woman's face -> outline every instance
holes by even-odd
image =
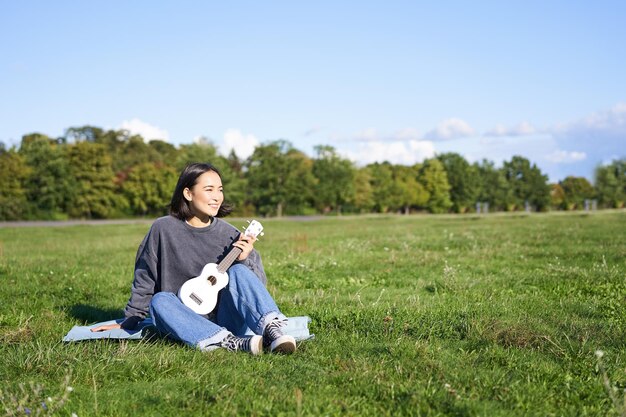
[[[216,216],[224,198],[222,184],[220,176],[216,173],[212,171],[207,171],[198,177],[196,183],[191,189],[185,188],[183,192],[185,198],[190,204],[191,213],[200,220],[205,223],[209,221],[211,217]]]

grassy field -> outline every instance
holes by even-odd
[[[133,342],[96,341],[65,344],[60,339],[74,325],[119,318],[129,295],[135,251],[150,224],[79,226],[40,228],[0,228],[0,375],[3,412],[9,414],[19,406],[29,407],[32,413],[87,416],[257,415],[488,416],[592,416],[625,415],[621,407],[626,378],[626,211],[597,213],[467,216],[387,216],[306,221],[265,220],[266,236],[255,246],[261,252],[270,281],[269,288],[286,315],[310,315],[316,340],[302,343],[294,356],[258,356],[220,351],[204,353],[155,337]],[[595,353],[604,351],[601,363]],[[612,390],[605,389],[605,376]]]

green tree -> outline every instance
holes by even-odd
[[[313,174],[317,180],[314,197],[315,203],[321,211],[328,212],[334,209],[340,214],[343,206],[354,199],[355,193],[354,182],[356,171],[351,161],[340,157],[332,146],[320,146],[315,147],[317,156],[313,163],[312,170]]]
[[[511,188],[504,174],[503,170],[496,168],[493,162],[484,159],[479,163],[474,163],[474,169],[476,170],[479,183],[477,200],[488,203],[491,211],[510,210],[514,207],[514,200]]]
[[[377,163],[377,162],[372,164],[367,165],[367,169],[371,180],[370,180],[374,205],[374,210],[378,212],[387,213],[394,203],[393,171],[390,162]]]
[[[172,192],[175,188],[178,176],[174,169],[163,164],[156,164],[151,162],[147,162],[135,166],[130,169],[126,178],[120,185],[123,194],[128,202],[129,207],[133,214],[146,215],[165,215],[168,211],[168,206],[171,198]]]
[[[137,135],[134,135],[127,138],[121,145],[116,148],[116,152],[112,154],[113,160],[112,170],[115,172],[132,169],[133,167],[153,162],[157,162],[161,159],[156,151],[147,144],[141,136]]]
[[[541,173],[540,169],[535,164],[531,164],[529,160],[520,156],[513,156],[510,162],[505,162],[502,169],[505,176],[511,188],[516,206],[519,207],[524,207],[527,202],[539,211],[543,211],[548,209],[550,204],[550,189],[547,176]]]
[[[36,133],[23,136],[19,152],[23,157],[26,163],[31,169],[27,184],[27,196],[30,203],[33,207],[37,217],[50,218],[64,217],[68,210],[75,188],[74,178],[70,175],[70,168],[66,153],[67,145],[61,144],[45,135]]]
[[[67,151],[70,169],[70,175],[75,179],[75,192],[68,212],[72,217],[85,218],[105,218],[113,216],[121,209],[128,205],[126,201],[116,194],[111,158],[104,145],[90,142],[79,142],[68,146]]]
[[[427,209],[433,213],[443,213],[448,211],[452,206],[449,193],[450,187],[445,169],[442,163],[437,159],[427,159],[421,166],[418,179],[428,193],[429,198],[426,204]]]
[[[183,170],[186,165],[197,162],[210,163],[221,171],[226,167],[227,163],[225,159],[219,156],[217,147],[207,139],[201,139],[196,143],[185,145],[180,145],[179,148],[177,158],[174,166],[179,172]]]
[[[64,137],[67,141],[75,143],[82,142],[87,142],[94,143],[99,142],[104,135],[105,135],[105,131],[101,128],[88,125],[83,126],[71,127],[66,129]]]
[[[560,184],[556,183],[550,185],[551,189],[550,193],[551,199],[551,203],[552,207],[558,209],[562,208],[565,200],[565,194],[563,189]]]
[[[437,156],[437,158],[443,165],[446,171],[448,182],[450,185],[450,198],[452,202],[452,209],[458,213],[462,213],[466,211],[475,204],[479,195],[479,181],[478,174],[474,167],[467,162],[460,154],[454,153],[445,153]]]
[[[580,177],[568,176],[559,183],[563,191],[564,197],[563,202],[564,208],[568,210],[581,209],[584,207],[584,201],[587,199],[591,199],[594,197],[595,191],[590,182],[585,177]]]
[[[17,220],[26,218],[28,216],[29,206],[25,187],[25,183],[30,176],[30,169],[21,155],[13,149],[6,151],[3,146],[0,150],[0,220]]]
[[[372,180],[370,172],[367,168],[361,168],[356,170],[354,181],[354,186],[355,192],[354,199],[352,203],[353,208],[358,212],[368,212],[372,210],[374,206],[374,199],[372,185]]]
[[[410,214],[410,207],[425,207],[428,202],[430,195],[423,185],[417,179],[419,172],[419,166],[410,166],[396,165],[392,167],[393,175],[392,196],[392,203],[395,208],[400,209],[406,214]]]
[[[611,164],[604,166],[599,166],[595,172],[595,187],[597,191],[597,195],[600,202],[604,207],[615,208],[623,207],[626,200],[626,158],[619,160],[614,160]]]
[[[290,142],[283,140],[278,140],[256,147],[246,164],[249,189],[251,199],[258,212],[264,215],[275,215],[279,217],[284,213],[295,214],[303,213],[310,206],[316,181],[312,171],[312,161],[303,153],[293,148]]]
[[[177,157],[178,155],[178,151],[175,146],[169,143],[162,140],[150,140],[148,144],[152,154],[158,159],[153,162],[161,162],[166,165],[172,167],[176,164]]]

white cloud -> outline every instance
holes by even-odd
[[[356,151],[348,151],[344,152],[348,158],[358,163],[363,165],[375,162],[382,162],[387,161],[396,164],[411,165],[422,161],[435,155],[435,149],[434,144],[430,141],[408,140],[410,141],[371,141],[360,143]]]
[[[475,134],[474,129],[469,124],[462,120],[457,118],[450,118],[440,123],[436,128],[425,135],[425,138],[431,140],[448,140],[471,136]]]
[[[587,154],[584,152],[572,151],[556,150],[550,154],[545,156],[545,159],[550,162],[557,163],[572,163],[582,161],[587,158]]]
[[[223,139],[223,151],[227,154],[233,149],[239,158],[245,159],[251,156],[256,146],[260,145],[260,142],[254,135],[250,134],[245,135],[238,129],[231,128],[226,130]]]
[[[552,129],[553,133],[560,135],[578,135],[579,133],[590,134],[607,134],[615,136],[620,135],[626,135],[626,103],[618,103],[612,108],[606,111],[598,112],[592,114],[584,118],[563,124],[557,125]]]
[[[343,138],[338,135],[333,135],[331,138],[337,141],[366,142],[403,142],[412,140],[417,141],[423,140],[423,138],[416,129],[408,127],[409,128],[404,128],[390,134],[380,134],[376,128],[367,128],[355,133],[348,138],[344,137]]]
[[[367,141],[380,141],[381,139],[376,129],[372,128],[368,128],[356,133],[353,137],[353,140],[366,142]]]
[[[152,125],[148,123],[144,122],[137,118],[134,118],[129,121],[123,121],[120,128],[128,131],[134,135],[139,135],[143,137],[146,141],[154,139],[161,139],[167,141],[169,140],[169,135],[168,131]]]
[[[393,139],[402,141],[405,140],[410,140],[417,141],[421,139],[422,139],[417,129],[411,128],[404,128],[394,133],[392,136]]]
[[[538,131],[530,123],[526,122],[523,122],[512,128],[508,128],[505,126],[500,124],[485,133],[484,136],[491,137],[500,137],[507,136],[511,137],[518,136],[525,136],[534,134]]]

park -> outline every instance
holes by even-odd
[[[135,251],[150,222],[115,224],[0,228],[0,277],[3,284],[0,311],[2,405],[8,416],[21,405],[46,415],[42,406],[64,415],[231,415],[456,415],[517,416],[538,415],[587,416],[624,415],[623,398],[626,322],[624,318],[626,213],[621,209],[594,212],[514,213],[471,215],[379,215],[305,219],[265,219],[266,235],[256,245],[263,257],[269,289],[288,316],[309,315],[314,339],[303,342],[293,356],[231,354],[223,351],[202,353],[153,335],[137,341],[100,340],[64,344],[61,339],[72,326],[119,318],[129,295]],[[229,222],[242,227],[244,219],[232,218]]]

